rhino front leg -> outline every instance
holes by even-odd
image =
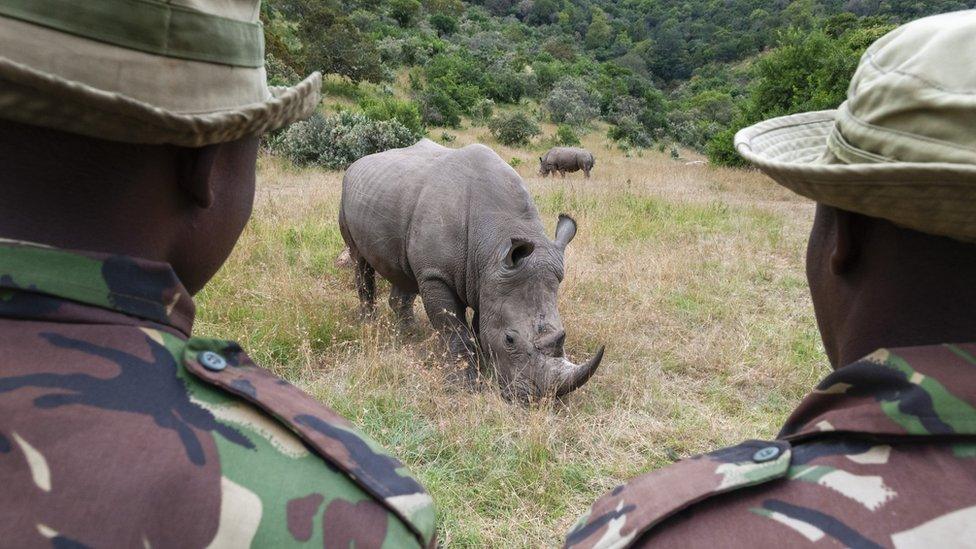
[[[360,301],[360,315],[363,320],[371,318],[375,311],[375,270],[361,257],[357,258],[355,273],[355,280]]]
[[[477,367],[474,337],[466,322],[466,308],[453,290],[440,280],[430,280],[420,283],[420,294],[427,314],[433,326],[442,335],[454,361],[462,360],[459,380],[471,387],[475,385],[477,378]]]
[[[414,323],[413,304],[418,294],[403,290],[396,286],[392,286],[389,298],[389,305],[394,312],[397,320],[398,328],[403,329],[409,328]]]

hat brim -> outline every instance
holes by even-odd
[[[740,130],[735,137],[735,148],[740,155],[782,185],[801,195],[830,206],[885,219],[908,228],[967,241],[976,241],[976,166],[967,164],[887,162],[864,164],[845,164],[828,162],[828,139],[834,128],[836,109],[774,118]]]
[[[270,88],[271,97],[266,100],[229,109],[203,113],[181,113],[148,104],[119,93],[109,92],[43,72],[0,56],[0,118],[115,141],[152,144],[170,144],[188,147],[197,147],[261,135],[310,116],[320,103],[321,75],[316,71],[294,87]]]

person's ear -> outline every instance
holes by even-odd
[[[214,203],[213,172],[220,145],[214,144],[198,148],[183,148],[179,156],[180,160],[179,183],[180,187],[199,208],[208,208]]]
[[[830,258],[829,263],[831,273],[835,275],[844,275],[850,273],[856,265],[860,251],[858,215],[848,211],[835,208],[833,218],[834,227],[831,232],[832,240],[830,244]]]

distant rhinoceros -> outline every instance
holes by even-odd
[[[419,292],[431,323],[443,335],[451,352],[468,360],[465,374],[471,381],[477,376],[474,337],[494,367],[505,398],[526,402],[547,396],[560,396],[575,390],[591,377],[602,360],[603,348],[583,364],[574,364],[563,355],[565,333],[557,309],[557,291],[564,274],[564,250],[576,234],[576,222],[567,215],[559,215],[554,241],[547,237],[535,206],[520,176],[492,150],[481,144],[452,150],[426,139],[412,146],[367,156],[351,165],[344,176],[339,219],[340,230],[355,264],[357,284],[363,315],[370,316],[375,308],[375,272],[391,283],[390,305],[402,323],[412,321],[412,305]],[[468,307],[474,312],[470,327],[465,318]]]
[[[590,178],[590,173],[595,164],[595,159],[591,152],[584,149],[573,147],[556,147],[549,150],[546,154],[539,158],[540,163],[539,174],[544,177],[552,173],[557,172],[564,177],[566,172],[575,172],[582,169],[586,178]]]

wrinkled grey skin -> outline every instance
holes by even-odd
[[[551,149],[539,159],[540,163],[539,174],[544,177],[552,173],[557,172],[564,178],[566,172],[575,172],[582,169],[586,178],[590,178],[590,173],[595,164],[595,159],[591,152],[584,149],[573,147],[556,147]]]
[[[344,176],[339,219],[340,229],[354,263],[363,316],[371,316],[375,307],[375,272],[391,282],[390,306],[403,324],[412,321],[412,305],[419,292],[431,323],[443,335],[452,353],[465,359],[465,375],[470,382],[477,377],[475,337],[494,368],[504,397],[523,402],[565,394],[584,384],[598,367],[604,349],[579,366],[566,359],[563,352],[565,334],[557,309],[557,291],[564,274],[564,249],[576,234],[576,222],[561,214],[553,241],[547,237],[535,206],[518,174],[489,148],[479,144],[452,150],[425,139],[411,147],[370,155],[352,164]],[[470,327],[465,319],[468,307],[475,312]]]

